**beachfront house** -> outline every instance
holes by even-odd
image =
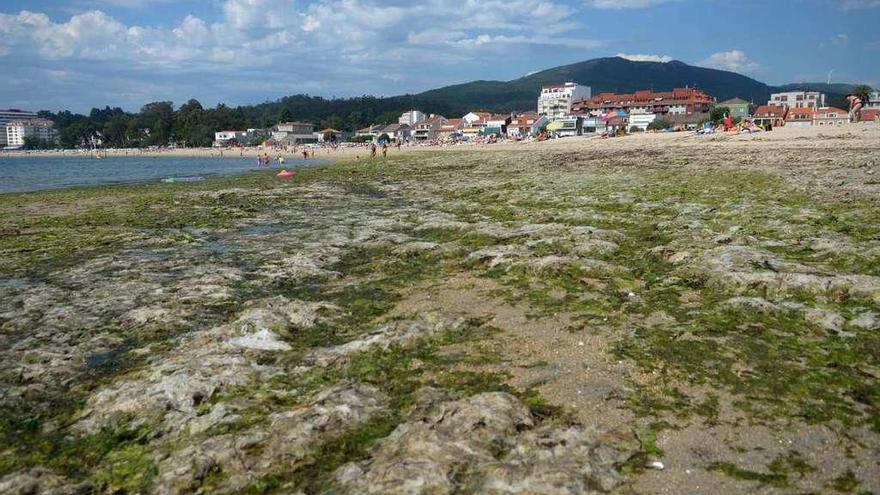
[[[536,113],[527,113],[514,116],[507,126],[507,132],[509,138],[520,139],[536,135],[549,123],[549,119],[545,116],[539,115]]]
[[[215,132],[215,138],[213,142],[213,147],[226,147],[235,144],[241,144],[247,139],[249,135],[247,131],[225,130],[227,131],[221,131]]]
[[[785,125],[785,120],[788,109],[786,107],[773,105],[761,105],[755,111],[753,117],[753,123],[766,129],[776,127],[781,127]]]
[[[863,102],[863,109],[880,109],[880,91],[874,91],[869,94],[869,99],[867,102]]]
[[[649,125],[655,121],[657,117],[657,114],[643,110],[637,112],[635,111],[630,114],[629,121],[630,128],[636,127],[642,131],[646,131]]]
[[[30,111],[15,109],[6,109],[4,110],[0,110],[0,149],[5,148],[8,143],[7,139],[6,124],[11,121],[20,121],[24,120],[37,119],[38,117],[37,113]]]
[[[749,117],[750,102],[744,100],[740,98],[733,98],[716,104],[719,107],[725,107],[729,109],[731,118],[737,119],[735,118],[743,119]]]
[[[583,135],[582,126],[583,121],[581,116],[571,114],[554,120],[547,125],[547,130],[551,132],[558,137],[571,137]]]
[[[383,125],[378,125],[374,124],[365,128],[357,130],[355,134],[358,137],[378,137],[381,133],[381,132],[384,127]]]
[[[656,92],[648,90],[644,90],[629,94],[601,93],[590,98],[576,101],[572,106],[574,113],[589,113],[593,115],[600,115],[615,112],[633,113],[631,112],[654,113],[660,116],[683,115],[690,115],[696,113],[708,113],[715,102],[715,98],[701,91],[691,88],[677,88],[672,91],[666,92]]]
[[[781,106],[792,109],[797,108],[808,108],[815,109],[826,106],[826,95],[820,92],[808,91],[791,91],[789,92],[775,93],[771,94],[770,100],[768,101],[768,105]]]
[[[390,140],[403,141],[408,141],[411,137],[412,133],[412,129],[409,125],[397,123],[398,124],[391,124],[386,126],[381,130],[380,137],[384,134],[387,135]]]
[[[470,126],[472,123],[490,118],[493,115],[489,112],[470,112],[461,118],[466,124],[466,126]]]
[[[849,115],[847,111],[833,107],[822,107],[816,110],[815,109],[813,120],[815,126],[841,125],[849,123]]]
[[[317,143],[318,140],[314,132],[314,127],[311,123],[299,122],[284,122],[276,125],[272,133],[272,139],[279,143],[291,145]]]
[[[444,138],[461,137],[461,131],[467,122],[463,119],[447,119],[441,126],[438,132],[438,138]]]
[[[6,143],[5,149],[19,149],[25,146],[25,138],[32,138],[55,144],[58,134],[54,127],[54,123],[50,120],[38,118],[24,120],[11,120],[6,122],[4,131]]]
[[[412,133],[413,137],[416,141],[428,141],[436,139],[439,135],[442,126],[446,123],[447,119],[443,116],[431,114],[428,119],[422,121],[415,125]]]
[[[875,108],[873,109],[863,109],[861,113],[861,122],[880,122],[880,108]]]
[[[495,114],[497,115],[492,115],[486,119],[486,125],[484,131],[484,135],[506,136],[508,127],[512,119],[510,115],[502,114]]]
[[[318,143],[336,143],[342,141],[344,138],[344,132],[331,128],[327,128],[314,133]]]
[[[591,87],[587,86],[579,85],[573,82],[567,82],[562,84],[548,85],[543,87],[537,101],[537,113],[541,115],[547,115],[549,119],[554,120],[562,118],[571,113],[573,102],[591,98]]]
[[[414,128],[416,124],[425,121],[427,118],[426,114],[418,110],[412,110],[405,112],[401,115],[398,120],[398,124],[404,125],[408,125],[410,128]]]
[[[814,110],[810,107],[803,107],[793,108],[789,107],[787,113],[785,123],[786,127],[811,127],[814,122]]]

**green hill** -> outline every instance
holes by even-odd
[[[432,102],[463,105],[468,108],[483,108],[499,111],[523,110],[533,108],[542,85],[570,81],[591,86],[594,94],[601,92],[627,93],[643,89],[664,91],[687,86],[699,88],[716,97],[721,101],[735,97],[757,102],[765,102],[774,88],[748,77],[732,72],[693,66],[677,61],[665,63],[655,62],[637,62],[617,57],[595,59],[550,69],[508,82],[492,81],[479,81],[445,87],[414,95],[416,99]]]

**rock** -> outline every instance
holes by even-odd
[[[835,332],[840,332],[845,324],[845,320],[839,313],[835,312],[816,309],[810,309],[805,312],[804,316],[806,321],[824,330]]]
[[[494,462],[493,452],[499,448],[511,448],[502,444],[516,434],[518,428],[531,428],[534,423],[527,408],[513,396],[505,393],[484,393],[464,400],[442,403],[424,416],[417,417],[397,427],[380,445],[370,460],[360,464],[347,464],[337,471],[334,493],[353,494],[452,493],[455,487],[455,474],[469,464]]]
[[[375,330],[354,340],[338,346],[316,349],[309,352],[303,360],[306,364],[299,371],[315,366],[326,367],[352,354],[374,348],[387,349],[394,345],[407,346],[421,339],[437,336],[443,333],[460,331],[468,324],[468,319],[460,315],[440,312],[429,312],[421,315],[418,319],[394,321],[381,326]]]
[[[75,484],[47,469],[41,468],[32,468],[32,469],[9,474],[0,479],[0,493],[7,495],[75,495],[92,493],[91,487],[86,484]]]
[[[155,357],[151,365],[123,380],[117,381],[94,393],[87,403],[87,408],[76,426],[78,430],[91,432],[115,423],[117,417],[133,415],[140,421],[154,421],[162,423],[166,432],[180,432],[196,415],[196,407],[220,391],[231,387],[248,385],[277,372],[276,367],[259,364],[249,350],[270,351],[282,351],[290,349],[289,345],[280,340],[276,332],[287,334],[298,329],[310,328],[323,318],[322,313],[336,311],[332,305],[291,300],[281,297],[252,301],[233,322],[182,337],[175,348],[168,354]]]
[[[290,468],[307,457],[311,449],[320,443],[329,440],[386,411],[387,397],[373,386],[360,384],[343,384],[323,391],[304,405],[270,415],[265,422],[242,432],[213,436],[191,445],[177,449],[158,464],[158,473],[152,490],[157,494],[173,494],[197,491],[207,474],[216,471],[223,475],[223,484],[213,489],[218,493],[239,493],[255,479],[270,472],[281,464]]]
[[[280,340],[278,335],[263,327],[257,332],[234,338],[229,341],[230,345],[249,349],[271,351],[284,351],[293,349],[290,345]]]
[[[437,494],[465,492],[496,494],[576,494],[611,490],[620,480],[615,464],[626,460],[629,454],[617,441],[599,440],[598,435],[578,427],[537,427],[529,411],[517,398],[505,393],[493,392],[480,394],[465,399],[442,402],[429,409],[422,407],[378,445],[368,460],[344,465],[336,471],[331,492],[343,494]]]
[[[850,326],[865,330],[876,330],[880,329],[880,314],[872,311],[867,311],[860,314],[855,318],[849,321]]]

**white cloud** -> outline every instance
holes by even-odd
[[[630,54],[618,53],[616,56],[632,61],[641,62],[663,62],[663,63],[672,61],[673,57],[666,55],[644,54]]]
[[[880,0],[843,0],[842,5],[843,10],[850,10],[863,9],[876,8],[880,7]]]
[[[492,78],[516,77],[515,73],[487,72],[487,57],[495,61],[493,67],[504,67],[504,61],[521,63],[522,57],[556,48],[582,52],[606,45],[604,41],[587,38],[575,18],[575,6],[544,0],[423,0],[417,3],[398,0],[318,0],[308,3],[291,0],[214,0],[216,17],[210,19],[189,15],[161,25],[142,25],[125,21],[99,10],[72,13],[68,18],[51,18],[39,12],[0,13],[0,63],[34,69],[68,70],[79,77],[53,77],[51,85],[60,94],[71,94],[64,85],[91,84],[88,93],[101,103],[128,102],[154,88],[157,92],[154,98],[170,98],[168,90],[190,95],[245,93],[249,101],[302,92],[322,94],[387,94],[424,89],[460,79],[469,69]],[[107,3],[135,8],[144,6],[136,0],[102,0]],[[9,85],[0,89],[0,98],[18,97],[21,87],[12,92]],[[31,96],[37,102],[50,88],[41,88],[41,95]],[[155,4],[166,0],[143,0]],[[129,88],[142,90],[135,96]]]
[[[753,72],[760,68],[760,64],[751,60],[743,51],[734,49],[729,51],[715,53],[698,63],[698,65],[740,73],[748,73]]]
[[[584,0],[588,6],[599,9],[618,9],[641,8],[645,8],[675,0]]]

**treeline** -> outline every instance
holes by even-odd
[[[53,120],[59,135],[59,145],[65,148],[88,147],[99,142],[101,147],[137,147],[177,145],[191,147],[211,146],[216,130],[244,130],[250,128],[267,128],[284,121],[302,121],[314,124],[316,130],[330,128],[345,131],[354,131],[372,124],[385,124],[396,122],[401,113],[413,108],[454,117],[462,115],[470,110],[457,104],[427,100],[410,96],[383,98],[368,96],[333,99],[304,95],[294,95],[256,105],[232,107],[220,104],[213,108],[205,108],[199,101],[192,99],[176,108],[170,100],[145,104],[138,113],[125,112],[119,107],[93,108],[88,115],[75,114],[68,111],[53,112],[41,111],[39,116]]]

